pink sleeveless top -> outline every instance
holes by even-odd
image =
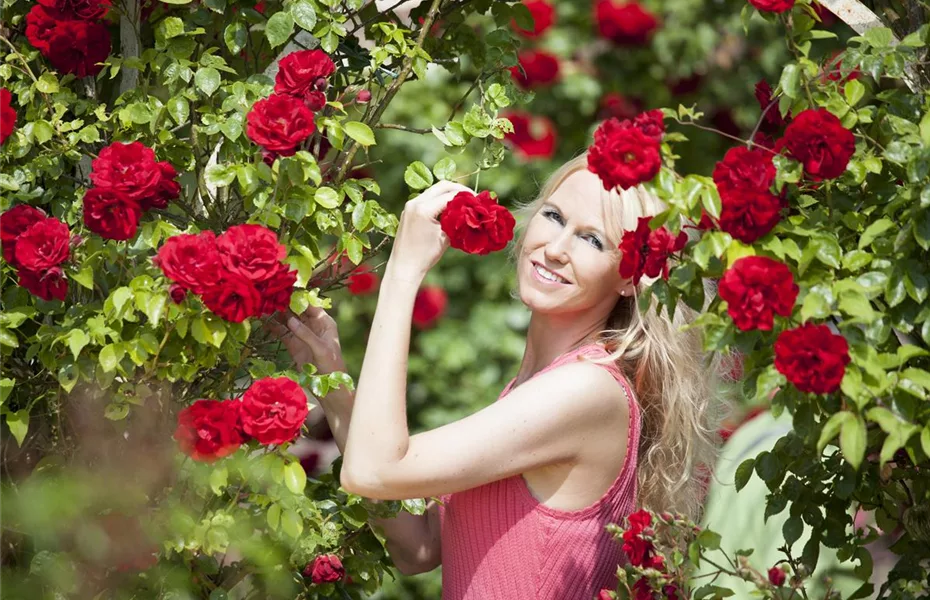
[[[567,511],[550,508],[540,503],[531,493],[521,474],[443,497],[440,511],[442,554],[442,600],[592,600],[602,588],[615,589],[617,565],[627,561],[620,545],[604,528],[609,522],[618,523],[636,509],[637,487],[636,473],[640,428],[640,412],[627,381],[614,363],[603,365],[617,380],[626,394],[629,407],[629,432],[626,456],[617,478],[599,500],[584,509]],[[584,356],[606,357],[606,349],[593,343],[562,355],[540,373]],[[498,399],[509,392],[515,380],[510,380]]]

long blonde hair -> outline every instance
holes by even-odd
[[[719,396],[718,357],[703,351],[700,331],[696,328],[681,331],[698,313],[680,303],[671,320],[664,308],[658,312],[656,299],[643,313],[638,310],[638,297],[635,291],[632,296],[620,297],[599,337],[610,353],[610,357],[631,382],[642,416],[637,475],[640,506],[655,511],[677,512],[694,519],[699,519],[708,477],[716,457],[718,441],[717,421],[723,405]],[[625,229],[635,229],[638,217],[658,214],[666,208],[661,200],[641,186],[619,192],[602,190],[607,234],[616,245]],[[513,248],[514,259],[521,255],[527,223],[537,212],[543,203],[570,174],[587,168],[587,154],[582,154],[563,165],[547,180],[538,197],[516,209],[521,228]],[[639,285],[648,285],[651,280],[645,277]]]

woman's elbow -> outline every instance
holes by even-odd
[[[392,499],[385,495],[386,490],[376,473],[370,470],[359,472],[359,469],[347,468],[344,464],[340,474],[340,485],[346,492],[357,495],[376,500],[385,500]]]
[[[394,563],[395,567],[402,575],[411,576],[429,572],[433,570],[440,565],[440,561],[436,560],[424,561],[414,561],[408,562],[395,560]]]

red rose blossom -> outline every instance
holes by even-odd
[[[170,163],[166,161],[161,161],[155,164],[161,174],[154,195],[141,197],[141,208],[144,210],[155,209],[163,209],[167,208],[169,202],[178,198],[181,190],[180,186],[176,180],[178,173]]]
[[[644,576],[638,579],[632,588],[634,595],[633,600],[654,600],[654,595],[647,578]]]
[[[832,333],[827,325],[806,323],[799,327],[781,332],[774,345],[776,369],[801,391],[822,394],[832,393],[838,389],[845,372],[845,366],[849,363],[848,344],[843,336]]]
[[[795,3],[795,0],[748,0],[750,4],[760,11],[778,13],[782,13],[791,9]]]
[[[636,98],[629,98],[617,92],[608,92],[600,100],[598,116],[602,121],[611,118],[616,118],[622,121],[634,119],[642,110],[642,101]]]
[[[110,188],[91,188],[85,193],[83,201],[83,216],[84,224],[88,229],[106,239],[119,240],[128,240],[135,236],[141,217],[141,209],[137,201],[125,195]]]
[[[428,286],[419,290],[416,296],[413,309],[412,318],[413,324],[420,329],[426,329],[432,327],[435,323],[445,312],[448,300],[446,292],[441,287],[435,286]]]
[[[825,62],[821,76],[821,82],[825,83],[829,81],[837,82],[841,84],[851,80],[859,79],[861,76],[861,72],[858,67],[848,68],[844,69],[842,60],[843,56],[843,52],[838,50],[833,52]]]
[[[782,139],[790,155],[803,164],[805,173],[812,179],[816,181],[838,177],[845,171],[850,158],[855,153],[855,140],[851,131],[843,127],[839,119],[824,108],[806,110],[797,115],[788,126]]]
[[[331,554],[318,556],[309,564],[305,568],[303,572],[304,576],[310,577],[314,584],[331,583],[341,581],[346,574],[342,563],[338,556]]]
[[[254,282],[240,275],[223,271],[220,275],[219,281],[203,290],[201,297],[205,306],[218,316],[229,322],[238,323],[261,313],[262,297]]]
[[[169,296],[175,304],[180,304],[186,299],[187,293],[187,289],[179,284],[173,282],[169,287]]]
[[[663,112],[659,109],[653,109],[642,113],[636,116],[632,121],[632,127],[640,130],[643,134],[657,142],[661,142],[662,137],[665,131],[664,118]]]
[[[649,228],[650,217],[639,217],[636,229],[625,231],[619,245],[621,256],[619,271],[622,278],[632,279],[633,285],[638,285],[643,276],[668,278],[668,258],[670,254],[681,250],[687,242],[687,235],[682,231],[674,239],[670,233],[664,226],[654,231]]]
[[[222,401],[201,399],[179,412],[177,427],[173,437],[178,443],[181,450],[196,461],[211,463],[236,451],[244,441],[240,428],[239,412],[241,403],[237,401]]]
[[[5,88],[0,88],[0,145],[12,134],[15,127],[17,115],[11,104],[12,96],[9,90]]]
[[[168,238],[159,250],[153,261],[163,272],[167,278],[196,293],[201,293],[218,282],[222,269],[219,253],[216,244],[216,235],[211,231],[205,231],[198,234],[180,234]]]
[[[81,20],[92,20],[101,19],[106,16],[111,6],[111,0],[35,0],[40,4],[47,8],[56,10],[70,18]]]
[[[828,28],[832,27],[837,22],[837,17],[831,12],[825,6],[814,0],[811,5],[820,20],[823,27]]]
[[[296,438],[309,412],[307,397],[299,384],[287,377],[266,377],[253,383],[242,397],[241,417],[243,431],[264,445],[286,443]]]
[[[298,274],[296,270],[288,270],[286,265],[269,279],[255,283],[262,300],[259,309],[259,314],[270,314],[288,309]]]
[[[789,119],[781,115],[777,101],[773,102],[773,91],[769,83],[764,79],[757,82],[754,89],[755,96],[764,114],[762,126],[762,130],[770,133],[780,130],[787,123]]]
[[[556,17],[555,7],[551,3],[546,0],[523,0],[523,5],[528,9],[534,20],[534,25],[532,30],[526,30],[519,27],[513,19],[511,22],[511,26],[514,31],[523,36],[531,39],[539,37],[544,33],[555,23]]]
[[[442,231],[449,237],[451,247],[459,249],[467,253],[483,255],[503,249],[512,238],[516,221],[510,211],[496,202],[486,190],[476,195],[468,191],[463,191],[456,194],[443,211],[439,219]]]
[[[535,115],[523,112],[511,112],[503,115],[511,121],[514,131],[505,135],[505,140],[512,145],[518,155],[526,160],[539,158],[547,159],[554,156],[557,138],[555,126],[548,117]]]
[[[738,193],[742,190],[748,190],[768,191],[774,182],[776,173],[771,153],[760,149],[748,149],[744,146],[736,146],[727,151],[722,161],[717,163],[713,172],[713,178],[721,196]]]
[[[247,134],[250,139],[264,149],[282,156],[292,156],[296,151],[297,147],[315,132],[314,114],[303,102],[291,96],[282,94],[273,94],[267,98],[256,102],[247,116]]]
[[[616,187],[626,189],[651,180],[657,175],[661,167],[661,160],[658,143],[638,129],[625,124],[616,119],[610,119],[599,126],[594,135],[594,142],[588,152],[588,169],[599,176],[605,189],[610,190]]]
[[[659,25],[657,18],[636,1],[626,2],[618,2],[614,0],[597,0],[594,7],[596,24],[600,35],[616,44],[624,46],[641,46],[647,43]]]
[[[560,73],[560,67],[558,58],[550,53],[538,50],[529,50],[520,53],[518,57],[519,65],[510,68],[511,75],[519,86],[524,89],[532,89],[553,84],[558,80]]]
[[[755,329],[769,331],[773,328],[775,314],[787,317],[791,315],[799,290],[788,267],[784,264],[765,256],[748,256],[739,259],[726,271],[719,284],[719,295],[728,303],[727,311],[737,327],[743,331]]]
[[[770,583],[774,586],[778,587],[782,586],[785,582],[786,578],[785,572],[780,568],[776,566],[772,566],[768,571],[768,579]]]
[[[67,224],[54,217],[50,217],[36,221],[21,233],[15,243],[15,264],[24,269],[40,273],[59,265],[68,259],[70,252],[70,233]]]
[[[275,275],[278,271],[285,270],[286,266],[281,262],[287,255],[287,248],[279,242],[276,233],[261,225],[253,224],[244,224],[231,227],[216,239],[216,246],[219,251],[221,262],[228,271],[253,281],[262,281]]]
[[[784,207],[784,202],[778,197],[767,191],[754,190],[747,188],[731,193],[721,194],[721,213],[718,223],[721,230],[728,233],[736,239],[746,243],[752,243],[770,232],[781,219],[781,212]]]
[[[97,158],[92,161],[90,178],[96,187],[109,189],[138,202],[142,210],[153,208],[166,208],[168,200],[177,198],[180,192],[180,186],[172,180],[177,176],[175,169],[165,161],[157,162],[154,150],[137,141],[129,143],[114,142],[100,151]]]
[[[15,248],[17,240],[21,234],[38,221],[46,219],[46,214],[41,210],[26,204],[19,204],[3,212],[0,216],[0,244],[2,244],[2,254],[5,261],[14,266],[18,266],[15,256]]]
[[[48,49],[42,53],[57,70],[65,74],[73,74],[78,77],[95,76],[103,69],[102,62],[108,58],[111,50],[110,32],[106,26],[98,22],[86,21],[59,21],[51,31],[48,38]]]
[[[604,588],[599,591],[598,595],[596,600],[613,600],[614,596],[611,595],[611,590]]]
[[[68,18],[64,15],[55,9],[49,9],[39,4],[34,4],[25,18],[26,24],[26,37],[30,44],[37,49],[44,55],[48,53],[50,38],[59,21]]]
[[[304,101],[321,78],[326,79],[335,72],[336,66],[330,57],[322,50],[315,49],[313,50],[301,50],[290,53],[279,61],[279,68],[275,80],[274,93],[289,95]]]
[[[21,268],[17,271],[18,283],[34,295],[46,300],[55,300],[65,301],[68,289],[68,282],[60,267],[52,267],[44,271],[38,272]]]
[[[366,269],[362,269],[351,275],[347,281],[347,288],[352,295],[366,295],[372,293],[377,290],[379,282],[379,277],[376,273]]]

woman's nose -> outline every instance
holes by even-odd
[[[565,263],[568,261],[568,252],[570,248],[571,240],[571,233],[564,227],[558,235],[550,239],[546,245],[544,253],[546,258],[554,262]]]

